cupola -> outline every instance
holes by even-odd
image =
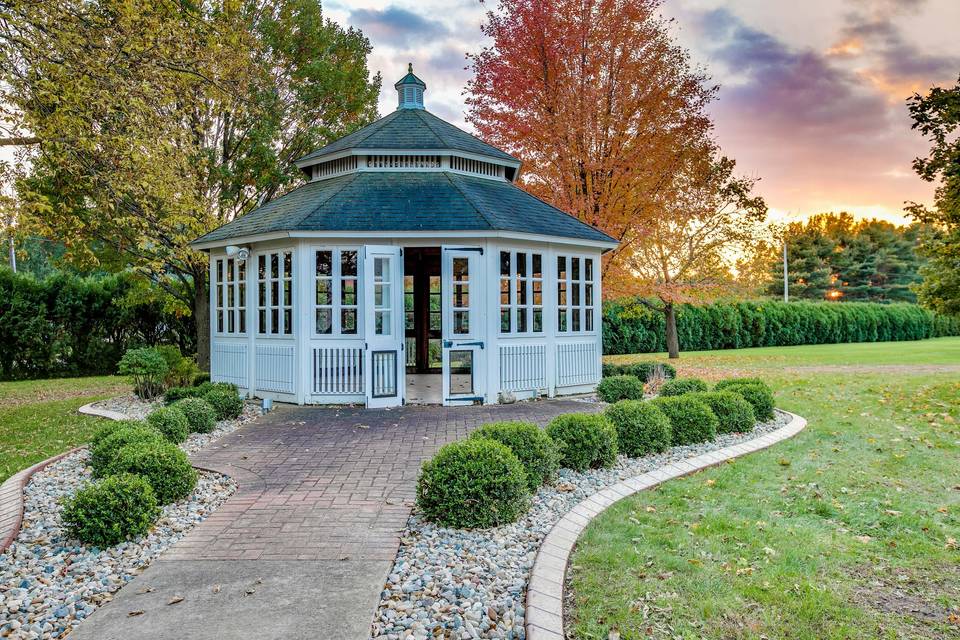
[[[394,85],[398,93],[398,109],[424,109],[423,93],[426,91],[426,84],[413,73],[412,63],[408,63],[408,73]]]

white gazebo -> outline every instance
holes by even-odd
[[[592,391],[601,374],[600,254],[616,246],[615,239],[532,196],[515,185],[521,162],[424,110],[425,85],[411,70],[397,84],[399,108],[389,115],[296,161],[309,182],[196,240],[193,247],[210,252],[211,379],[235,383],[250,396],[301,404],[362,403],[371,408],[407,403],[470,404]]]

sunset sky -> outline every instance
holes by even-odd
[[[904,100],[914,92],[955,82],[960,74],[960,48],[955,31],[960,22],[960,3],[956,0],[806,0],[799,2],[760,0],[665,0],[665,14],[675,19],[676,36],[722,87],[713,109],[717,137],[725,152],[735,158],[742,172],[761,178],[759,190],[771,207],[774,219],[798,219],[817,212],[845,210],[860,216],[901,221],[904,200],[930,201],[933,188],[912,174],[911,159],[926,152],[927,145],[911,128]],[[336,0],[324,3],[327,15],[340,23],[361,28],[374,44],[370,67],[383,73],[382,116],[396,108],[393,85],[410,61],[428,86],[427,109],[463,127],[463,88],[469,76],[464,54],[477,51],[486,43],[479,30],[489,3],[467,0]]]

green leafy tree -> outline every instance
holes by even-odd
[[[366,64],[371,45],[361,33],[324,19],[317,0],[218,0],[197,3],[66,0],[59,2],[7,0],[0,11],[0,101],[6,134],[0,144],[29,145],[30,173],[18,180],[18,197],[30,225],[42,235],[63,240],[71,260],[92,265],[107,259],[137,270],[166,292],[172,303],[196,319],[199,362],[206,365],[209,354],[207,258],[187,247],[190,240],[241,215],[302,179],[291,160],[374,119],[381,78],[371,77]]]
[[[914,170],[925,180],[939,183],[936,191],[935,204],[933,209],[912,202],[907,209],[916,219],[929,225],[920,242],[920,252],[929,262],[920,270],[923,280],[916,290],[921,303],[945,314],[960,314],[960,138],[957,134],[960,129],[960,78],[953,88],[934,87],[926,96],[915,94],[908,102],[914,128],[930,141],[931,147],[928,157],[914,160]]]

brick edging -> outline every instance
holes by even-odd
[[[42,461],[18,472],[10,477],[0,485],[0,552],[4,552],[12,543],[20,531],[22,524],[24,512],[24,500],[23,491],[32,476],[43,469],[67,456],[80,451],[83,447],[75,448]]]
[[[563,613],[565,574],[569,558],[579,536],[591,521],[617,501],[658,485],[670,479],[688,475],[743,455],[764,449],[798,434],[807,424],[803,417],[784,411],[793,418],[788,424],[768,434],[734,445],[668,464],[646,473],[638,475],[610,486],[583,500],[556,522],[544,539],[537,554],[528,583],[525,614],[526,640],[561,640],[565,639]]]

